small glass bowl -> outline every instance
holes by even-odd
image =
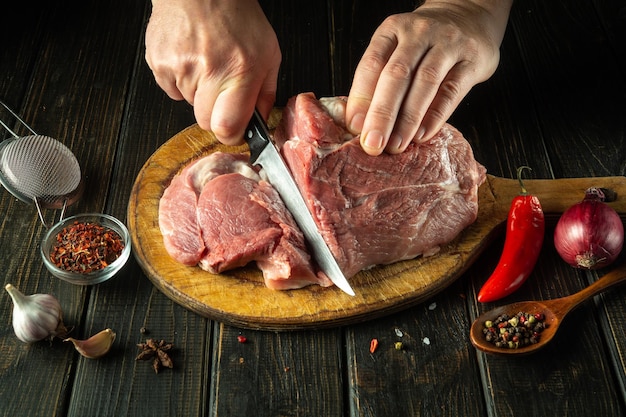
[[[41,243],[40,250],[40,254],[47,269],[56,277],[71,283],[81,285],[91,285],[103,282],[113,277],[126,263],[130,256],[131,250],[131,238],[127,228],[121,221],[109,215],[103,214],[81,214],[66,218],[57,223],[48,230]],[[93,223],[115,231],[120,237],[124,245],[122,252],[117,259],[105,267],[101,269],[86,273],[71,271],[60,268],[54,264],[50,257],[52,251],[58,234],[65,228],[76,222],[83,223]]]

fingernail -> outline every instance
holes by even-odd
[[[402,137],[398,134],[392,134],[387,145],[387,148],[389,152],[395,152],[399,151],[400,147],[402,144]]]
[[[362,130],[365,117],[364,114],[359,113],[355,115],[354,116],[350,122],[349,130],[353,133],[357,134],[361,132]]]
[[[420,127],[417,132],[416,136],[415,137],[415,141],[419,143],[423,138],[426,132],[426,130],[424,127]]]
[[[383,144],[383,135],[378,131],[369,131],[366,135],[362,142],[364,146],[373,149],[378,150],[382,148]]]

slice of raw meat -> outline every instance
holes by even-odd
[[[322,274],[316,274],[310,256],[307,252],[303,236],[275,190],[248,165],[248,155],[216,152],[192,163],[174,177],[161,198],[159,210],[159,222],[166,250],[173,258],[186,265],[198,265],[205,270],[216,273],[242,266],[255,261],[263,273],[266,286],[275,289],[299,288],[314,283],[325,287],[333,284]]]
[[[436,253],[442,245],[451,241],[466,227],[476,220],[478,208],[477,190],[485,178],[485,168],[475,161],[471,147],[458,130],[447,124],[431,139],[421,145],[411,144],[405,152],[396,155],[384,154],[375,157],[365,154],[360,147],[359,138],[349,134],[345,127],[345,99],[340,97],[318,101],[312,93],[298,95],[290,100],[284,112],[280,128],[276,130],[276,141],[282,145],[281,151],[291,170],[324,237],[345,275],[349,277],[369,267]]]

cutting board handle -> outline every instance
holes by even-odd
[[[615,201],[607,203],[621,214],[626,214],[626,176],[613,176],[611,177],[573,178],[551,179],[534,179],[524,180],[525,187],[529,193],[537,196],[541,202],[544,212],[548,214],[557,214],[561,213],[574,204],[583,200],[586,190],[591,187],[599,187],[614,190],[617,196]],[[508,211],[512,199],[520,193],[520,186],[517,179],[508,179],[487,175],[488,190],[493,196],[493,200],[500,206],[498,211]]]

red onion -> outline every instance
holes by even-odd
[[[615,210],[604,202],[604,192],[598,188],[591,188],[586,191],[584,200],[574,205],[565,211],[557,223],[554,235],[554,242],[558,253],[565,262],[577,268],[594,269],[607,266],[617,258],[622,249],[624,238],[624,228],[620,217]]]

